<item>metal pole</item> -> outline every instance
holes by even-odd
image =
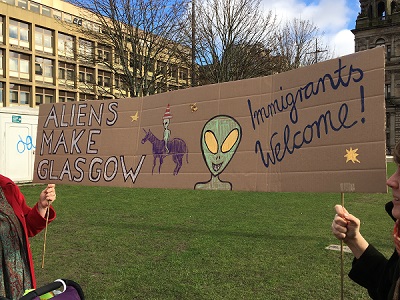
[[[196,48],[195,50],[196,44],[196,40],[195,42],[196,34],[196,28],[195,13],[195,0],[191,0],[192,5],[192,9],[191,26],[192,33],[191,42],[191,48],[192,46],[191,53],[191,79],[191,87],[196,86],[196,66],[195,62],[196,56]]]
[[[315,63],[318,63],[318,51],[319,53],[318,46],[318,41],[316,38],[316,44],[315,59]]]
[[[306,54],[314,54],[314,64],[317,63],[318,63],[318,54],[323,52],[327,52],[329,50],[319,50],[318,47],[318,40],[316,37],[315,47],[315,51],[311,52],[307,52]]]

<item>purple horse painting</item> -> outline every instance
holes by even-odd
[[[159,168],[158,172],[160,173],[164,158],[167,156],[172,155],[172,158],[176,165],[174,170],[173,175],[177,175],[182,166],[182,160],[184,155],[186,154],[186,161],[188,164],[188,150],[185,141],[179,138],[174,138],[167,143],[169,151],[167,154],[164,140],[159,139],[149,130],[147,131],[143,129],[146,134],[140,143],[144,144],[148,140],[152,145],[152,150],[154,161],[153,159],[152,175],[156,164],[157,157],[159,160]]]

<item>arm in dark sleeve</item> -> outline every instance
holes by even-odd
[[[398,259],[397,253],[394,253],[389,260],[382,255],[376,248],[370,245],[368,247],[359,259],[354,259],[353,261],[352,268],[349,273],[349,276],[353,281],[367,289],[370,295],[374,299],[381,298],[382,295],[387,296],[393,283],[393,275]]]

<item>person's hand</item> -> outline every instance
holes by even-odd
[[[348,212],[344,207],[340,205],[336,205],[335,208],[336,214],[334,218],[331,226],[333,235],[338,239],[343,241],[349,247],[356,259],[360,258],[364,251],[368,248],[369,244],[360,233],[360,220],[353,215],[348,213]]]
[[[333,220],[332,225],[332,232],[335,237],[340,240],[343,240],[346,244],[352,240],[356,239],[360,234],[360,220],[354,216],[348,213],[346,209],[340,205],[336,205],[335,208],[336,214]]]
[[[46,188],[42,191],[39,197],[38,206],[39,213],[44,217],[47,209],[56,198],[55,184],[48,184]]]

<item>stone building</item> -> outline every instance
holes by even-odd
[[[386,50],[385,83],[384,87],[386,103],[386,131],[387,153],[392,154],[395,143],[400,139],[400,0],[360,0],[360,11],[356,21],[356,26],[352,31],[355,36],[355,50],[356,52],[380,46],[384,46]]]
[[[99,61],[118,64],[118,58],[110,47],[99,43],[82,34],[79,28],[85,28],[99,31],[99,25],[92,20],[83,18],[79,8],[65,1],[59,0],[0,0],[0,107],[23,106],[36,108],[43,103],[48,103],[131,97],[129,90],[121,79],[122,74],[115,74],[108,69],[104,63],[94,63],[87,57],[92,57]],[[180,88],[190,86],[189,67],[185,65],[167,64],[165,60],[154,58],[154,68],[165,70],[166,76],[170,80],[155,92],[163,92]],[[167,74],[167,68],[172,71]]]

